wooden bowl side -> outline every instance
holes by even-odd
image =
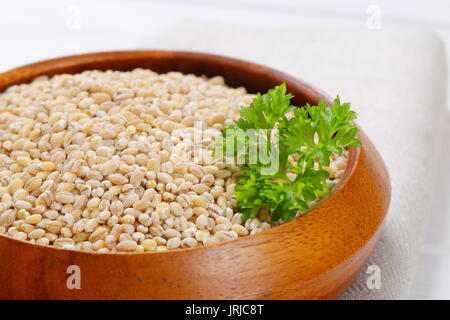
[[[379,230],[388,208],[390,197],[390,187],[388,174],[381,158],[365,134],[361,131],[360,138],[364,147],[350,150],[349,164],[342,180],[327,200],[304,216],[256,235],[203,248],[197,248],[157,253],[102,254],[68,250],[35,245],[0,235],[0,299],[259,299],[311,299],[336,298],[350,285],[369,256],[379,235]],[[113,69],[128,70],[140,66],[162,72],[176,70],[184,72],[203,73],[209,76],[223,74],[230,85],[244,85],[253,91],[264,90],[285,81],[290,91],[296,95],[296,104],[316,103],[324,97],[321,93],[291,77],[267,68],[237,60],[201,54],[157,51],[94,54],[57,59],[19,68],[0,75],[0,91],[11,85],[29,81],[37,75],[67,72],[80,72],[87,69]],[[69,290],[66,284],[68,278],[67,269],[70,265],[79,266],[81,273],[81,289]]]

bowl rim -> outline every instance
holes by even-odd
[[[98,57],[107,57],[111,59],[111,64],[116,59],[124,56],[136,54],[149,55],[174,55],[176,58],[184,56],[199,56],[203,58],[214,58],[222,60],[229,63],[246,65],[251,68],[264,69],[268,73],[274,74],[281,78],[286,79],[292,86],[303,87],[302,91],[306,90],[325,101],[329,107],[332,103],[330,96],[320,89],[289,74],[261,64],[237,58],[221,55],[194,51],[164,50],[140,50],[103,51],[64,56],[47,59],[23,65],[0,73],[0,78],[7,76],[9,73],[18,72],[48,65],[65,64],[69,66],[74,66],[83,62],[87,62]],[[51,245],[45,245],[32,243],[27,240],[22,240],[16,239],[6,233],[0,235],[0,239],[3,237],[10,240],[20,242],[25,245],[38,249],[60,250],[64,252],[71,252],[82,255],[134,256],[152,254],[174,254],[197,250],[206,250],[211,248],[215,248],[244,240],[248,237],[256,238],[261,237],[282,226],[295,223],[296,219],[300,219],[305,215],[315,214],[313,213],[326,202],[332,199],[345,185],[352,176],[359,162],[361,151],[361,147],[349,147],[347,165],[343,175],[332,189],[329,194],[316,203],[314,208],[289,221],[253,235],[249,235],[231,240],[204,246],[199,246],[191,248],[179,248],[172,250],[159,251],[129,252],[101,252],[62,248]],[[25,84],[30,82],[20,81],[9,86]],[[34,77],[47,74],[52,72],[37,73]],[[358,124],[354,121],[351,122],[359,128]],[[0,95],[4,93],[6,89],[0,91]],[[55,73],[51,75],[63,74],[65,73]]]

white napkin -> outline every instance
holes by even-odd
[[[140,48],[177,49],[207,52],[237,57],[269,66],[291,74],[324,90],[333,97],[339,94],[342,101],[349,101],[360,114],[359,123],[375,144],[383,157],[389,170],[392,184],[392,202],[381,237],[367,265],[350,288],[342,295],[342,299],[398,299],[407,297],[413,277],[429,211],[434,177],[436,173],[436,154],[445,112],[446,86],[446,74],[444,50],[439,39],[427,31],[392,29],[371,30],[333,29],[254,28],[250,26],[222,25],[211,22],[195,20],[183,22],[167,30],[156,38],[146,39],[140,44]],[[370,275],[365,272],[370,264],[380,267],[381,289],[369,289],[367,282]]]

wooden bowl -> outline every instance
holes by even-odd
[[[164,252],[136,253],[92,253],[31,244],[0,234],[0,299],[328,299],[338,297],[352,282],[360,271],[375,245],[390,201],[390,184],[388,174],[380,155],[364,133],[360,131],[359,138],[364,146],[350,149],[348,165],[344,175],[329,197],[319,206],[304,216],[259,234],[212,246]],[[209,54],[162,51],[128,51],[87,54],[49,60],[25,66],[0,74],[0,93],[11,85],[30,82],[36,76],[80,72],[90,69],[130,70],[137,67],[149,68],[157,72],[178,71],[210,76],[222,75],[229,86],[244,86],[251,92],[264,92],[284,81],[294,97],[293,103],[297,105],[314,104],[323,99],[328,99],[323,93],[288,75],[266,67],[243,61]],[[69,289],[66,284],[71,273],[66,272],[71,264],[80,267],[81,289]]]

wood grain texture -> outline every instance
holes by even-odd
[[[319,206],[304,216],[256,235],[206,247],[155,253],[92,253],[31,244],[0,234],[0,299],[332,299],[338,297],[352,282],[368,258],[378,238],[390,202],[390,186],[388,174],[381,157],[362,131],[359,135],[364,147],[350,149],[349,161],[344,176],[327,199]],[[158,72],[178,71],[210,76],[222,75],[229,86],[244,86],[251,92],[265,91],[284,81],[294,96],[293,103],[300,106],[307,102],[314,104],[327,97],[319,91],[290,76],[272,69],[240,60],[199,53],[158,51],[128,51],[89,54],[56,59],[33,64],[0,74],[0,92],[14,84],[24,83],[41,74],[74,73],[89,69],[130,70],[137,67],[148,68]],[[81,290],[69,290],[65,284],[69,275],[65,272],[70,264],[81,268]]]

